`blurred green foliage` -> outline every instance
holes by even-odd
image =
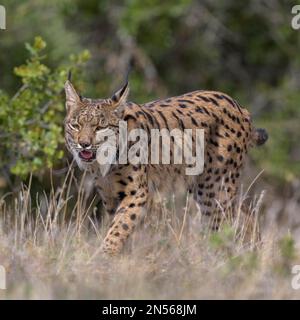
[[[76,76],[83,94],[98,97],[109,96],[120,84],[123,79],[130,59],[134,60],[134,68],[130,78],[131,86],[131,99],[140,102],[199,89],[210,89],[224,91],[232,96],[251,111],[256,127],[265,127],[271,137],[265,146],[251,152],[252,158],[270,177],[289,182],[299,178],[300,167],[299,132],[298,128],[300,116],[298,104],[300,100],[299,82],[300,50],[299,32],[291,28],[291,9],[295,2],[287,0],[239,2],[234,0],[220,1],[202,1],[182,0],[172,1],[144,0],[126,0],[121,2],[116,0],[55,0],[50,2],[45,0],[3,1],[7,11],[7,31],[1,32],[0,51],[1,76],[0,81],[0,115],[1,153],[1,165],[7,172],[24,177],[31,170],[38,175],[47,167],[51,166],[63,157],[62,148],[63,141],[62,122],[64,114],[62,88],[69,68],[80,69],[85,63],[84,72]],[[33,45],[25,44],[38,35],[42,36]],[[28,52],[31,56],[24,65]],[[92,58],[88,54],[85,50],[90,50]]]
[[[25,64],[14,68],[14,73],[22,79],[22,86],[12,97],[2,92],[0,94],[0,125],[2,137],[0,146],[1,150],[0,163],[1,167],[9,166],[10,173],[23,177],[25,177],[32,172],[36,173],[52,167],[55,162],[63,157],[63,152],[60,146],[63,142],[62,126],[64,111],[63,95],[62,89],[69,70],[76,70],[89,59],[89,51],[84,51],[76,56],[71,56],[69,63],[52,70],[41,62],[46,57],[43,54],[46,44],[41,37],[36,37],[33,44],[26,43],[25,47],[29,53],[30,57]]]
[[[278,273],[283,276],[289,277],[290,275],[290,271],[292,267],[296,262],[297,258],[297,251],[295,241],[293,237],[290,233],[289,233],[280,238],[278,244],[279,253],[277,258],[277,262],[275,266],[274,267],[274,271]]]

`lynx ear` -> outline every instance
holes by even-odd
[[[129,85],[128,80],[123,87],[121,89],[114,93],[111,99],[114,103],[116,108],[120,109],[124,109],[129,93]]]
[[[69,80],[67,80],[65,84],[66,103],[66,107],[67,111],[69,111],[75,107],[77,106],[80,101],[80,97],[77,93],[73,86]]]

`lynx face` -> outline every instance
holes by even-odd
[[[129,90],[127,84],[110,98],[106,99],[92,99],[84,98],[78,95],[71,83],[68,80],[65,85],[66,97],[66,103],[67,115],[65,121],[65,134],[66,144],[68,148],[73,155],[79,166],[82,168],[89,164],[93,163],[96,159],[97,150],[105,140],[107,133],[113,131],[117,136],[118,132],[118,124],[123,112],[124,106]]]

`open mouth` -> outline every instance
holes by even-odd
[[[95,159],[95,153],[93,151],[87,150],[83,150],[79,152],[79,157],[83,160],[87,162],[89,162]]]

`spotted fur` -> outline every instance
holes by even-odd
[[[262,129],[255,129],[252,125],[249,112],[227,94],[214,91],[196,91],[179,96],[142,104],[127,102],[127,98],[129,90],[128,83],[109,99],[87,99],[78,95],[71,83],[67,81],[65,86],[67,115],[65,121],[65,131],[66,145],[75,158],[80,168],[89,172],[93,178],[95,186],[99,191],[104,206],[107,212],[114,216],[111,225],[103,242],[102,251],[112,255],[120,252],[126,240],[136,227],[143,214],[149,212],[155,190],[162,192],[173,192],[173,186],[183,185],[192,194],[203,216],[209,217],[212,228],[218,230],[223,214],[228,208],[233,206],[238,189],[241,171],[247,152],[251,146],[263,144],[267,138],[266,132]],[[160,129],[165,128],[171,130],[178,127],[180,130],[197,128],[205,130],[205,157],[204,172],[197,176],[188,176],[184,174],[184,165],[112,165],[104,177],[100,173],[98,164],[94,156],[101,142],[97,141],[97,132],[109,127],[118,135],[118,124],[119,120],[127,121],[128,129],[141,128],[149,132],[154,128]],[[93,157],[87,161],[78,156],[83,151],[90,157],[92,151]]]

